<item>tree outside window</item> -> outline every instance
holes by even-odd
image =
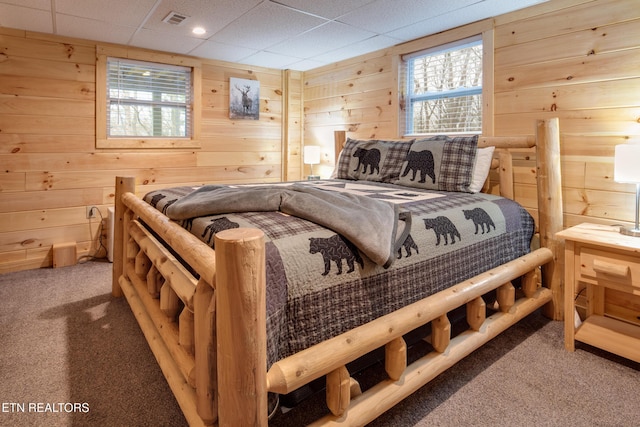
[[[450,45],[407,56],[406,62],[407,70],[407,93],[406,134],[443,133],[478,133],[482,131],[482,41],[479,37],[472,40],[467,40]]]

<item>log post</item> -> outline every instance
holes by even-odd
[[[266,287],[265,242],[264,233],[258,229],[238,228],[219,232],[215,235],[216,275],[216,300],[218,371],[218,399],[219,426],[267,426],[268,422],[266,371],[267,367],[266,344]]]
[[[125,253],[124,257],[125,261],[125,265],[130,262],[135,264],[136,257],[140,251],[140,247],[134,238],[131,237],[128,230],[129,227],[127,227],[128,239],[127,245],[125,249]],[[125,216],[126,217],[130,217],[129,210]],[[130,222],[130,218],[125,221]],[[126,267],[125,272],[126,274]]]
[[[467,322],[472,330],[479,331],[483,324],[486,318],[486,304],[482,297],[477,297],[471,301],[466,304],[466,316]]]
[[[120,287],[119,280],[124,271],[125,259],[126,254],[125,245],[128,241],[127,228],[125,223],[125,212],[126,208],[121,197],[125,192],[135,192],[135,178],[131,177],[116,177],[115,182],[115,199],[114,203],[115,207],[114,214],[114,241],[113,248],[114,252],[113,256],[112,287],[112,296],[117,297],[124,296]]]
[[[499,174],[499,184],[500,196],[514,200],[514,186],[512,153],[505,149],[498,152],[500,173]]]
[[[212,424],[217,420],[218,410],[216,393],[217,387],[217,369],[216,340],[217,336],[216,327],[216,305],[214,288],[202,279],[197,284],[194,297],[194,334],[196,406],[198,414],[206,424]]]
[[[537,151],[536,167],[537,171],[537,183],[540,241],[540,245],[550,249],[553,254],[553,261],[542,265],[542,278],[544,286],[550,288],[553,296],[551,304],[545,305],[544,314],[554,320],[563,320],[563,292],[564,243],[562,239],[556,239],[555,234],[563,229],[562,183],[561,176],[561,160],[559,122],[558,118],[537,121],[536,129]]]
[[[184,307],[179,317],[179,344],[190,354],[194,354],[194,314],[187,308],[189,307]]]
[[[524,275],[522,279],[522,290],[524,294],[527,298],[531,298],[535,293],[538,287],[539,282],[538,267],[537,269],[532,270]]]
[[[152,264],[150,260],[144,251],[140,250],[135,258],[135,271],[136,275],[141,278],[145,278],[151,269],[152,268]]]
[[[155,266],[153,265],[147,275],[146,281],[147,285],[147,289],[149,293],[154,299],[159,298],[160,289],[164,281],[163,277]]]
[[[337,167],[338,157],[339,159],[339,154],[344,147],[344,145],[346,142],[346,132],[343,130],[338,130],[334,131],[334,141],[335,159],[336,165]]]
[[[399,381],[407,366],[407,348],[405,340],[401,337],[398,337],[391,341],[385,345],[385,370],[389,376],[390,379],[394,381]]]
[[[327,406],[333,415],[340,416],[344,414],[348,407],[350,402],[350,394],[351,384],[350,375],[346,367],[343,366],[327,374],[326,379],[326,400]]]
[[[450,342],[451,336],[451,325],[446,313],[431,321],[432,334],[432,338],[431,343],[436,352],[442,353],[445,352]]]
[[[350,393],[351,399],[355,398],[361,395],[362,395],[362,390],[360,385],[358,381],[351,377],[350,380]]]
[[[161,288],[160,295],[160,309],[167,317],[173,321],[175,321],[178,314],[182,308],[182,303],[178,296],[173,290],[169,284],[169,283],[165,281]]]
[[[500,311],[504,313],[508,312],[515,303],[515,288],[511,282],[508,282],[497,288],[496,297],[499,307]]]

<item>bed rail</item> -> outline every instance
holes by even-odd
[[[502,265],[387,315],[374,320],[369,323],[295,354],[274,364],[269,371],[267,377],[269,391],[286,394],[317,378],[321,377],[374,350],[390,343],[408,333],[432,321],[441,322],[448,312],[468,303],[478,304],[477,299],[491,291],[504,286],[502,291],[508,294],[497,298],[502,311],[496,315],[512,315],[511,310],[515,303],[514,294],[509,296],[513,288],[511,281],[524,275],[535,275],[537,267],[552,260],[552,252],[544,247],[518,259]],[[528,288],[528,298],[535,299],[538,305],[542,305],[550,300],[551,294],[547,288],[538,289],[535,276],[525,282],[534,288]],[[486,324],[476,329],[485,333]],[[432,325],[434,330],[442,327],[439,325]],[[477,323],[477,317],[475,322],[471,318],[469,323]]]

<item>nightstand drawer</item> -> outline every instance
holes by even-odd
[[[587,247],[582,247],[580,253],[580,272],[581,280],[594,281],[602,281],[611,282],[625,286],[640,287],[640,258],[603,251]]]

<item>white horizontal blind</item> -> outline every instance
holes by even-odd
[[[191,110],[192,95],[191,68],[115,58],[107,58],[107,133],[109,137],[122,137],[189,138],[191,134]]]
[[[407,120],[407,134],[431,133],[466,133],[481,132],[482,102],[482,42],[479,37],[468,41],[407,56],[407,89],[408,99]]]

